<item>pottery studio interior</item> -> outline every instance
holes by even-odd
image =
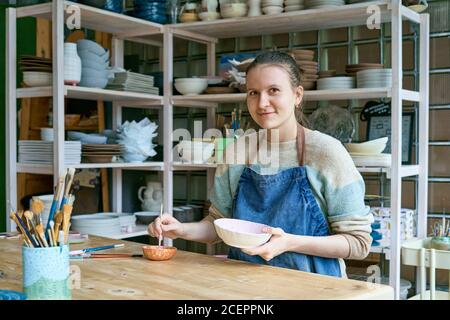
[[[0,295],[0,300],[162,300],[450,300],[450,21],[450,0],[18,0],[0,1],[0,135],[3,141],[0,153]]]

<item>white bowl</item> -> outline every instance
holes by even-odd
[[[215,144],[206,142],[184,140],[179,143],[176,150],[179,156],[183,161],[191,163],[198,163],[196,164],[207,163],[208,159],[212,157],[214,152]]]
[[[53,136],[54,138],[53,132],[54,132],[53,128],[42,128],[40,129],[41,133],[41,140],[46,141],[52,141],[54,140]]]
[[[29,71],[27,72],[23,72],[23,80],[26,85],[31,87],[42,86],[50,86],[52,83],[52,73],[42,72],[37,72]]]
[[[230,3],[226,4],[221,4],[221,9],[220,13],[223,18],[232,18],[243,17],[247,15],[248,7],[247,9],[247,4],[243,3]]]
[[[285,0],[262,0],[261,5],[262,7],[273,6],[283,6],[283,1]]]
[[[208,80],[204,79],[193,78],[187,81],[185,80],[176,80],[174,84],[175,87],[181,94],[186,95],[191,95],[200,94],[206,89],[208,85]]]
[[[279,14],[283,12],[283,7],[277,6],[267,6],[262,8],[263,13],[267,15]]]
[[[386,137],[378,139],[369,141],[361,143],[349,143],[345,144],[346,149],[351,153],[360,154],[381,154],[384,150],[388,141],[388,137]]]
[[[244,220],[234,219],[223,218],[214,220],[214,225],[218,236],[229,246],[240,248],[250,248],[257,247],[267,242],[270,238],[272,234],[263,233],[262,229],[267,226],[265,225]]]
[[[220,13],[216,12],[202,12],[198,14],[199,18],[203,21],[209,21],[216,20],[220,18]]]

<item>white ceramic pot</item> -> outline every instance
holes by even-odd
[[[65,84],[75,85],[79,83],[81,79],[81,68],[82,70],[81,60],[77,53],[77,43],[64,43],[64,80]]]
[[[262,15],[261,6],[261,0],[248,0],[248,15],[249,17],[260,16]]]

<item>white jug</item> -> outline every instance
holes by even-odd
[[[138,193],[138,199],[142,202],[141,207],[143,211],[147,211],[158,212],[160,211],[160,207],[163,200],[163,190],[161,182],[147,182],[147,186],[143,186],[139,188]],[[142,191],[145,191],[143,197],[142,196]]]
[[[77,43],[64,43],[64,84],[75,85],[79,83],[81,79],[81,68],[82,70],[81,60],[77,52]]]

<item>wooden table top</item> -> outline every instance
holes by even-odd
[[[81,261],[71,261],[71,266],[79,266],[81,274],[80,288],[72,290],[73,299],[91,300],[102,299],[219,299],[227,300],[238,299],[393,299],[393,289],[388,286],[320,275],[281,268],[260,265],[178,250],[174,257],[167,261],[151,261],[144,258],[88,259]],[[22,258],[20,241],[16,239],[0,239],[0,289],[22,291]],[[142,253],[141,244],[132,242],[90,236],[89,240],[82,244],[71,245],[70,250],[120,243],[124,243],[126,247],[102,251],[98,253]]]

